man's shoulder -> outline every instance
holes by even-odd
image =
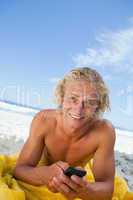
[[[48,128],[50,132],[50,130],[52,127],[53,129],[56,123],[56,110],[52,109],[44,109],[42,110],[41,110],[38,112],[36,114],[33,118],[31,126],[36,129],[41,130],[44,132],[48,131],[47,130]]]
[[[44,110],[39,110],[41,111],[37,112],[33,119],[35,119],[41,122],[47,121],[47,120],[51,119],[52,120],[56,119],[56,110],[54,109],[42,109]]]
[[[115,142],[115,136],[116,138],[115,133],[115,129],[113,125],[109,120],[105,119],[99,119],[97,120],[96,120],[94,124],[93,129],[95,132],[97,136],[98,141],[98,145],[100,143],[106,142],[108,140],[113,142],[114,140]]]
[[[106,119],[98,119],[97,121],[96,119],[95,126],[95,127],[99,128],[97,129],[104,131],[102,130],[107,130],[105,131],[110,130],[114,130],[115,129],[112,123],[110,123],[112,122]]]
[[[99,130],[100,141],[102,145],[105,141],[105,143],[110,143],[114,144],[115,142],[116,136],[115,129],[113,125],[109,120],[105,119],[101,119],[99,123],[100,124],[99,127],[100,127]]]

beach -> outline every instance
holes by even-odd
[[[12,105],[10,105],[6,103],[0,102],[0,154],[6,154],[10,155],[20,151],[23,145],[29,134],[30,126],[32,120],[34,115],[38,112],[35,110],[28,108]],[[127,182],[130,190],[133,191],[133,133],[125,130],[122,130],[116,129],[116,137],[115,152],[115,156],[116,174],[124,178]]]

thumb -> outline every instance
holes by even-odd
[[[75,168],[81,170],[86,170],[84,168],[80,166],[76,166]]]
[[[69,166],[69,164],[67,162],[59,161],[55,163],[57,164],[56,165],[62,169],[63,171],[67,169]]]

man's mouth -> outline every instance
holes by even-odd
[[[83,119],[84,118],[83,115],[79,115],[70,113],[68,114],[74,119]]]

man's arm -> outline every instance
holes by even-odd
[[[108,199],[110,200],[112,196],[114,188],[114,182],[115,168],[114,153],[115,135],[115,131],[111,124],[108,122],[107,121],[103,128],[103,130],[99,132],[100,136],[99,146],[94,156],[93,162],[93,166],[92,170],[94,175],[95,181],[94,183],[89,183],[88,186],[88,194],[89,200],[97,200],[95,199],[102,200]],[[84,198],[82,199],[86,199],[88,198]]]
[[[61,169],[65,169],[64,170],[69,167],[68,163],[62,161],[58,161],[48,166],[44,165],[45,166],[37,166],[39,160],[40,160],[43,150],[45,146],[45,141],[46,133],[48,133],[49,127],[47,119],[47,109],[46,111],[42,111],[37,114],[34,118],[31,124],[30,133],[28,139],[24,145],[24,146],[17,161],[16,167],[15,167],[14,171],[14,175],[16,178],[33,185],[45,185],[53,192],[57,192],[59,191],[55,189],[51,183],[51,180],[56,176],[63,176],[63,170]]]
[[[115,132],[112,126],[109,122],[104,122],[104,126],[102,126],[101,130],[98,131],[98,137],[97,135],[98,141],[98,147],[95,153],[93,163],[93,168],[92,170],[94,175],[95,181],[94,183],[89,183],[86,179],[78,177],[79,176],[72,175],[70,179],[69,180],[66,176],[58,177],[54,177],[53,179],[53,183],[52,183],[55,189],[56,189],[63,194],[66,198],[70,200],[70,199],[79,198],[83,200],[110,200],[112,199],[112,195],[114,188],[114,180],[115,170],[114,153],[115,133]]]
[[[45,166],[46,170],[44,170],[44,167],[36,167],[37,164],[41,157],[44,146],[45,135],[44,131],[45,131],[42,125],[42,123],[45,123],[45,111],[40,111],[42,112],[37,113],[33,120],[32,120],[29,137],[28,138],[21,152],[20,153],[16,166],[14,170],[14,176],[19,179],[28,183],[37,185],[41,185],[42,183],[42,169],[43,171],[43,176],[45,175],[44,173],[48,174],[47,173],[48,166]]]

